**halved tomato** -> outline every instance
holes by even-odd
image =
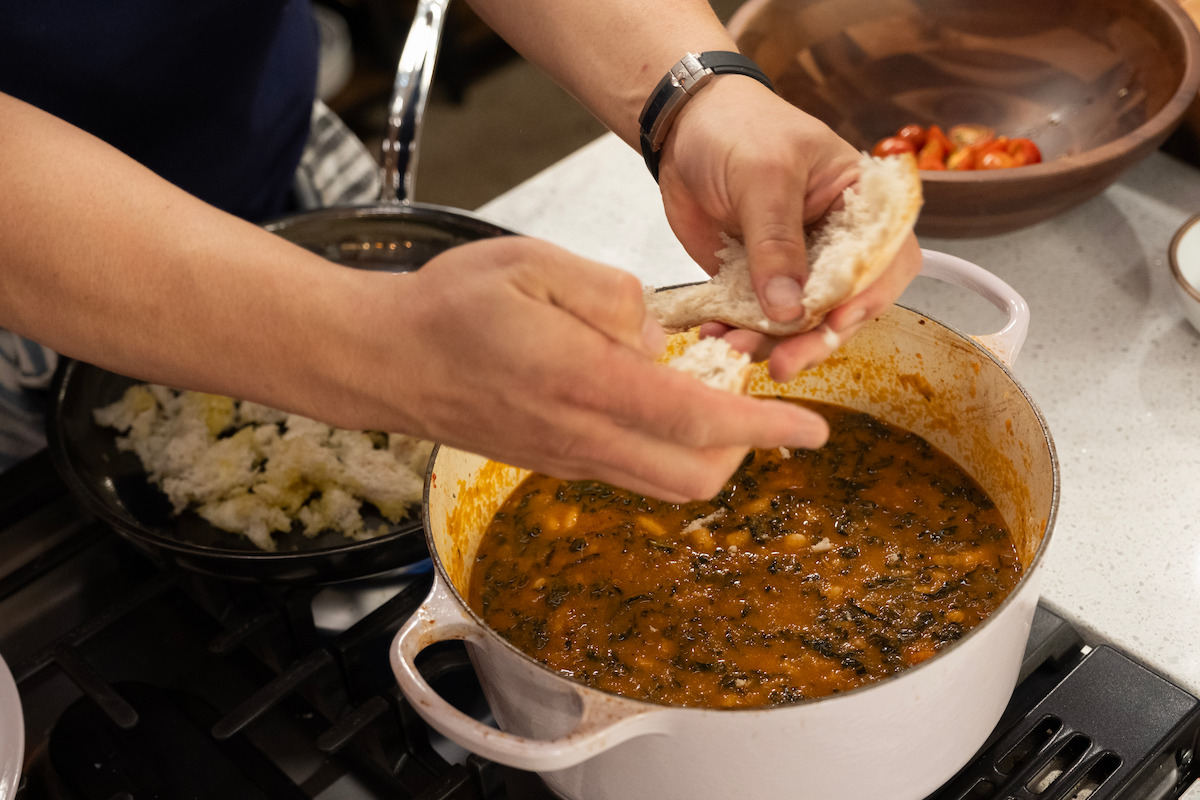
[[[938,125],[930,125],[927,131],[927,135],[926,146],[935,141],[942,149],[944,153],[948,154],[954,150],[954,144],[946,135]]]
[[[955,146],[959,148],[979,145],[994,138],[995,134],[993,129],[984,125],[970,124],[958,124],[951,127],[947,132],[947,136]]]
[[[1043,159],[1038,148],[1029,138],[1010,138],[996,135],[994,129],[984,125],[963,123],[954,125],[946,133],[936,124],[925,127],[915,123],[902,126],[894,135],[879,140],[872,150],[872,156],[881,157],[915,152],[920,170],[945,170],[962,171],[980,169],[998,169],[1038,163]]]
[[[969,146],[959,148],[950,154],[946,160],[946,168],[949,170],[962,171],[971,170],[975,168],[977,156],[976,148]]]
[[[1008,151],[1017,166],[1040,163],[1043,160],[1039,149],[1034,142],[1027,138],[1015,138],[1010,140],[1008,147]]]

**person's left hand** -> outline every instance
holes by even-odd
[[[851,145],[818,120],[787,103],[754,80],[740,76],[720,76],[687,103],[675,121],[661,155],[659,180],[667,219],[688,254],[712,275],[717,271],[721,232],[740,237],[747,248],[752,280],[765,313],[772,319],[785,322],[798,317],[808,270],[804,231],[841,203],[842,191],[857,180],[859,154]],[[921,255],[914,235],[910,237],[885,273],[872,285],[831,312],[822,325],[812,331],[782,340],[713,323],[703,326],[702,335],[723,335],[736,348],[768,361],[773,379],[787,382],[801,370],[821,361],[865,323],[891,305],[920,270]]]

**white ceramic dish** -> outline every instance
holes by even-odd
[[[1173,238],[1169,250],[1169,260],[1177,296],[1183,312],[1196,330],[1200,333],[1200,214],[1196,214],[1183,224]]]
[[[0,800],[8,800],[16,796],[24,755],[24,719],[19,693],[14,679],[6,663],[0,656]]]
[[[438,447],[427,476],[425,525],[436,568],[431,595],[399,632],[392,646],[392,666],[402,690],[421,717],[453,741],[486,758],[540,773],[553,792],[568,800],[647,800],[746,796],[761,800],[849,800],[884,797],[894,800],[923,799],[963,766],[992,731],[1013,691],[1039,591],[1042,556],[1055,516],[1059,489],[1057,460],[1041,414],[1008,371],[1028,328],[1028,306],[1007,284],[979,267],[947,255],[925,251],[924,273],[975,291],[1006,312],[1009,322],[995,334],[967,337],[899,305],[864,328],[831,359],[785,386],[771,383],[761,369],[750,392],[826,399],[863,410],[922,434],[974,474],[1011,524],[1026,573],[1014,591],[989,618],[939,655],[896,676],[838,695],[786,706],[727,710],[660,706],[613,695],[570,681],[519,651],[483,623],[462,598],[475,548],[488,520],[525,472],[450,448]],[[499,728],[490,727],[455,709],[422,678],[414,663],[418,652],[436,641],[464,639]],[[913,393],[914,375],[925,390]]]

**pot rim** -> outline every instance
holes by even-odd
[[[492,236],[521,234],[492,221],[475,212],[450,206],[412,201],[388,201],[384,200],[366,204],[327,207],[295,212],[275,219],[262,225],[265,230],[288,238],[287,233],[293,229],[306,224],[330,221],[334,222],[352,220],[432,222],[461,222],[493,231]]]
[[[774,711],[806,707],[816,703],[830,703],[880,689],[943,660],[946,655],[960,649],[962,644],[971,640],[1005,610],[1015,604],[1017,595],[1025,593],[1033,578],[1041,569],[1055,525],[1061,492],[1061,474],[1056,449],[1043,413],[1024,387],[998,356],[973,338],[938,320],[897,302],[898,307],[961,338],[998,366],[1030,407],[1039,423],[1050,458],[1052,484],[1049,508],[1042,537],[1031,561],[1010,593],[981,623],[925,661],[880,679],[840,693],[807,699],[784,705],[722,708],[668,705],[630,697],[587,685],[565,676],[517,648],[486,623],[467,602],[449,576],[435,542],[431,528],[428,501],[442,444],[435,445],[427,465],[422,503],[422,522],[436,580],[442,582],[456,602],[493,645],[499,645],[564,686],[581,693],[594,692],[611,701],[619,701],[642,709],[642,713],[657,712],[720,714]]]

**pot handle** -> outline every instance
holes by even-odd
[[[922,249],[923,259],[921,275],[932,278],[964,288],[982,297],[1007,315],[1007,322],[1001,330],[991,334],[970,336],[994,354],[1006,366],[1011,368],[1027,335],[1030,317],[1029,307],[1023,297],[999,277],[977,265],[958,257],[935,251]]]
[[[391,97],[385,138],[383,142],[381,159],[382,179],[380,202],[390,204],[407,204],[412,202],[420,134],[445,20],[449,0],[418,0],[414,19],[402,49],[398,64]]]
[[[581,706],[580,718],[574,730],[557,740],[543,740],[514,735],[483,723],[459,710],[442,698],[421,675],[415,665],[415,658],[423,649],[437,642],[457,639],[483,646],[485,634],[479,623],[470,617],[439,575],[427,598],[396,635],[391,650],[391,664],[400,688],[419,715],[436,730],[477,755],[519,769],[543,772],[571,767],[631,738],[665,731],[660,722],[664,712],[649,711],[628,701],[581,687],[574,687]]]

